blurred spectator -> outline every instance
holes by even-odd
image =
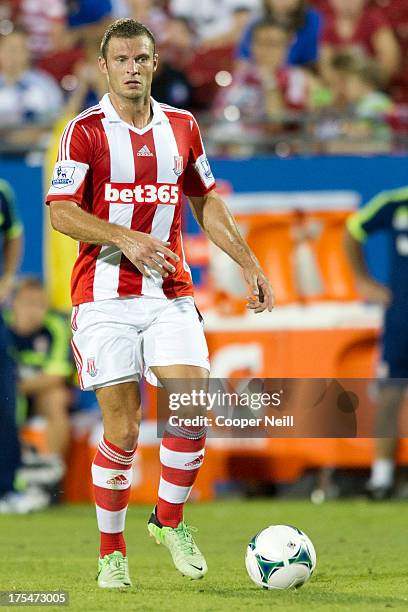
[[[170,63],[173,67],[177,67],[182,70],[186,68],[190,64],[195,54],[194,43],[194,33],[188,21],[182,18],[174,17],[170,17],[167,22],[167,40],[160,50],[160,56]]]
[[[378,8],[369,4],[366,0],[329,0],[333,11],[332,16],[327,18],[323,31],[321,55],[322,72],[329,83],[331,76],[331,62],[335,53],[341,50],[353,50],[361,55],[368,55],[375,58],[382,72],[383,83],[387,83],[398,70],[400,59],[400,53],[397,40],[384,13]]]
[[[290,66],[286,64],[287,57],[292,38],[292,31],[282,24],[266,19],[256,23],[252,30],[251,53],[251,62],[238,68],[229,87],[221,91],[215,105],[215,111],[218,116],[223,115],[227,120],[231,113],[243,118],[261,120],[267,117],[276,117],[292,110],[302,110],[311,106],[312,83],[310,74],[299,67]]]
[[[71,28],[78,28],[86,26],[94,25],[106,20],[112,16],[112,4],[111,0],[68,0],[68,23]]]
[[[314,9],[308,6],[307,0],[264,0],[263,5],[263,10],[264,18],[269,18],[284,25],[294,33],[288,51],[287,62],[292,65],[303,65],[316,63],[318,59],[319,38],[321,33],[322,21],[320,14]],[[238,59],[249,61],[251,58],[251,39],[254,26],[259,22],[259,18],[249,24],[246,28],[239,43],[237,54]]]
[[[85,55],[83,48],[89,45],[99,45],[104,32],[112,17],[112,5],[111,0],[68,0],[67,5],[67,13],[66,18],[67,28],[62,32],[57,45],[37,62],[38,66],[49,73],[57,79],[65,90],[71,91],[73,86],[72,74],[75,66]]]
[[[27,41],[27,36],[21,31],[15,31],[0,38],[0,124],[5,125],[39,121],[52,119],[60,112],[62,103],[62,95],[56,82],[47,74],[39,70],[30,67],[30,56]]]
[[[390,97],[382,91],[382,77],[380,68],[374,60],[367,58],[358,59],[351,55],[351,57],[346,54],[339,54],[333,58],[333,65],[341,74],[346,102],[350,105],[356,116],[362,119],[377,119],[382,118],[393,109],[393,103]]]
[[[112,4],[111,0],[68,0],[68,10],[67,21],[69,28],[68,40],[66,46],[73,47],[79,44],[92,43],[100,42],[104,32],[109,24],[112,20]]]
[[[63,0],[17,0],[13,3],[15,8],[14,15],[17,23],[24,28],[28,35],[28,42],[30,51],[35,61],[59,48],[66,32],[66,2]]]
[[[377,0],[377,4],[382,8],[388,19],[395,35],[401,48],[402,60],[400,68],[391,83],[391,91],[393,99],[399,103],[408,103],[408,0]]]
[[[30,277],[21,280],[16,290],[12,310],[6,314],[6,319],[10,329],[15,357],[18,367],[18,389],[20,396],[20,410],[26,413],[26,418],[35,414],[39,414],[45,417],[47,422],[46,435],[46,443],[48,454],[62,461],[66,454],[70,436],[70,426],[68,416],[70,401],[70,394],[67,386],[68,380],[72,373],[72,364],[70,360],[70,336],[68,322],[59,315],[50,311],[46,294],[41,282],[34,278]]]
[[[168,39],[167,25],[168,23],[168,17],[164,10],[160,8],[154,0],[122,0],[119,6],[114,6],[114,12],[116,8],[117,13],[114,17],[128,17],[140,22],[147,26],[152,32],[156,38],[157,46],[160,48]]]
[[[210,49],[220,47],[232,46],[237,43],[251,14],[259,9],[260,0],[207,0],[198,3],[194,0],[169,0],[168,4],[170,13],[174,17],[181,18],[189,22],[196,36],[196,44],[203,49]]]
[[[391,131],[386,119],[393,110],[394,104],[391,98],[381,90],[382,84],[382,73],[375,60],[343,52],[333,57],[332,68],[338,76],[337,82],[341,88],[341,95],[350,118],[338,120],[338,130],[335,141],[330,144],[330,152],[385,152],[389,150],[391,145]]]
[[[124,18],[128,17],[129,13],[129,9],[126,0],[112,0],[112,15],[114,19]]]
[[[153,98],[159,101],[173,106],[185,108],[191,107],[192,101],[192,88],[185,74],[164,60],[159,60],[158,67],[152,83],[152,94]]]
[[[105,77],[100,70],[97,61],[100,52],[99,48],[99,44],[90,41],[85,44],[83,51],[84,56],[74,67],[73,74],[76,84],[68,100],[63,112],[65,123],[87,108],[98,103],[107,90],[106,81]]]

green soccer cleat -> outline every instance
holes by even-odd
[[[99,559],[99,569],[97,577],[98,586],[102,588],[127,588],[133,586],[129,575],[128,560],[120,551],[115,551],[112,553],[104,556],[103,559]]]
[[[162,544],[168,548],[171,554],[175,567],[184,575],[189,577],[194,580],[200,579],[207,573],[208,569],[207,564],[204,557],[193,540],[192,532],[197,530],[187,526],[182,520],[177,528],[173,528],[161,525],[157,519],[155,509],[148,522],[148,529],[150,536],[155,538],[157,544]]]

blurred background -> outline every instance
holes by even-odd
[[[79,393],[69,343],[69,278],[77,247],[74,242],[50,230],[44,199],[62,131],[67,121],[100,99],[107,86],[97,67],[98,46],[104,29],[113,19],[130,16],[149,26],[156,37],[161,61],[153,85],[153,98],[191,110],[198,118],[218,186],[238,221],[242,231],[274,285],[277,303],[276,311],[256,317],[245,311],[245,287],[237,267],[208,243],[185,205],[185,253],[192,269],[197,305],[204,315],[214,377],[299,377],[376,378],[383,315],[380,305],[366,303],[360,297],[342,244],[347,216],[378,193],[408,184],[408,0],[209,0],[199,3],[188,0],[0,0],[0,176],[12,190],[24,230],[24,253],[17,292],[7,299],[4,316],[12,332],[14,355],[18,365],[18,422],[24,451],[18,486],[36,485],[46,493],[46,503],[92,501],[90,465],[102,430],[94,393]],[[210,440],[205,466],[194,489],[195,500],[254,495],[311,496],[315,501],[362,492],[372,462],[374,445],[371,439]],[[154,389],[144,385],[144,421],[131,493],[133,502],[154,502],[160,470],[154,413]],[[388,236],[378,234],[363,247],[370,271],[381,284],[389,282]],[[39,376],[50,376],[47,399],[37,393]],[[408,444],[401,440],[396,458],[401,467],[408,459]],[[404,477],[398,493],[405,497]]]

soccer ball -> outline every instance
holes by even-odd
[[[298,528],[286,525],[273,525],[261,531],[251,539],[247,548],[245,560],[246,568],[250,577],[257,586],[267,589],[281,589],[299,588],[311,577],[316,565],[316,553],[313,545],[309,538]]]

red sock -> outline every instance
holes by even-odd
[[[172,436],[165,432],[160,448],[161,474],[156,511],[156,516],[161,524],[174,528],[183,520],[183,509],[204,459],[205,445],[205,436],[195,440]]]
[[[122,532],[116,534],[106,533],[100,532],[100,558],[102,559],[106,554],[110,554],[115,551],[123,552],[121,553],[126,557],[126,545],[124,537]]]
[[[123,534],[132,478],[132,464],[136,449],[128,451],[119,448],[103,437],[99,444],[92,466],[92,473],[98,525],[101,537],[100,544],[100,558],[117,550],[126,555],[126,546]]]

